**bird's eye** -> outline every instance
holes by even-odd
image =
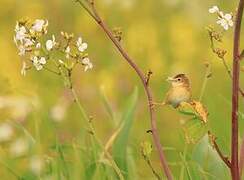
[[[181,81],[180,77],[179,79],[178,77],[177,81]]]

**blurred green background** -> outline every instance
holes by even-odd
[[[76,106],[73,102],[68,90],[64,88],[63,83],[59,78],[45,71],[28,71],[26,77],[20,76],[21,59],[18,55],[13,39],[16,21],[24,17],[28,17],[32,19],[40,18],[49,20],[48,36],[65,31],[82,36],[89,46],[88,50],[90,58],[94,65],[94,69],[86,73],[81,69],[76,69],[73,80],[81,101],[89,115],[93,116],[93,122],[98,135],[104,144],[114,132],[114,128],[127,105],[126,101],[137,85],[139,94],[132,126],[130,131],[127,149],[133,165],[133,179],[154,179],[153,174],[140,153],[140,142],[145,141],[151,141],[151,135],[145,132],[150,129],[149,116],[145,94],[138,78],[101,30],[80,6],[71,0],[0,0],[0,50],[1,54],[0,85],[0,119],[2,123],[7,122],[15,127],[12,139],[1,144],[0,149],[1,156],[0,173],[1,179],[16,179],[15,175],[24,177],[28,179],[60,179],[51,175],[33,175],[29,169],[30,157],[40,153],[46,164],[49,159],[55,159],[58,155],[50,151],[57,141],[61,144],[70,144],[78,138],[83,125]],[[211,52],[208,34],[205,27],[211,24],[215,24],[216,17],[208,13],[209,6],[217,5],[225,12],[234,12],[238,1],[186,0],[97,0],[97,7],[102,16],[111,28],[118,27],[122,28],[122,44],[138,65],[146,72],[150,69],[154,72],[150,82],[156,100],[161,101],[170,85],[164,80],[169,76],[179,73],[186,73],[190,78],[195,100],[199,97],[206,69],[204,65],[206,61],[211,64],[212,76],[209,80],[202,101],[209,111],[209,125],[212,131],[218,138],[218,143],[225,154],[230,155],[231,82],[220,60]],[[186,146],[181,127],[180,120],[186,118],[170,107],[157,109],[157,120],[161,143],[166,148],[165,153],[176,180],[181,176],[182,160],[181,156]],[[189,166],[192,179],[230,179],[228,170],[208,144],[205,137],[198,145],[188,145],[186,157],[188,164],[185,169]],[[30,133],[35,142],[29,154],[23,157],[13,158],[9,152],[11,145],[18,137],[26,136],[26,130]],[[221,47],[227,49],[227,63],[231,66],[232,35],[234,29],[230,29],[225,35]],[[101,94],[105,94],[115,114],[114,120],[111,119],[104,106]],[[154,168],[162,175],[157,152],[153,144],[153,151],[151,159]],[[69,167],[72,162],[73,152],[67,151],[65,155]],[[70,179],[85,179],[82,175],[74,175]],[[240,116],[241,138],[244,117]],[[183,179],[190,179],[185,170]],[[243,99],[240,104],[242,111],[243,107]],[[95,174],[94,178],[99,179],[99,175]],[[101,179],[111,179],[105,176]],[[44,167],[46,173],[48,167]]]

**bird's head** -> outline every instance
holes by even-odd
[[[177,75],[173,77],[169,77],[168,76],[167,81],[169,81],[173,87],[177,87],[182,86],[188,87],[190,86],[190,82],[188,78],[185,74],[177,74]]]

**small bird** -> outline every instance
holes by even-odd
[[[185,74],[177,74],[176,76],[172,77],[168,77],[167,80],[168,81],[171,83],[171,87],[168,91],[166,95],[165,100],[161,103],[153,103],[153,105],[170,105],[175,108],[177,108],[180,104],[182,102],[191,102],[191,91],[190,82],[188,78]]]

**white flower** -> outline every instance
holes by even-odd
[[[47,40],[46,43],[46,48],[49,52],[52,48],[53,50],[53,48],[56,44],[55,37],[56,36],[52,35],[52,40]]]
[[[26,72],[27,66],[25,61],[23,61],[21,71],[21,75],[25,76],[26,74]]]
[[[77,46],[79,51],[82,52],[83,52],[87,49],[88,45],[87,43],[83,43],[82,40],[82,39],[80,36],[77,41]]]
[[[24,46],[27,47],[32,46],[34,44],[32,40],[27,38],[25,38],[24,41]]]
[[[25,39],[27,35],[26,32],[27,32],[25,27],[23,26],[20,27],[18,21],[17,23],[15,29],[16,34],[14,38],[16,42],[17,41],[21,41],[21,42]]]
[[[216,23],[220,25],[226,30],[228,30],[230,26],[231,27],[232,27],[234,23],[233,24],[232,15],[227,13],[227,14],[224,15],[221,11],[219,14],[219,15],[218,19]]]
[[[93,64],[91,63],[89,58],[87,57],[86,57],[82,59],[82,64],[86,66],[85,67],[84,71],[88,71],[86,70],[91,69],[93,68]]]
[[[70,52],[70,47],[68,46],[65,50],[67,60],[69,58]]]
[[[221,12],[217,6],[213,6],[213,7],[209,9],[209,13],[217,13],[218,17],[218,19],[216,23],[220,25],[226,30],[227,30],[234,25],[233,20],[233,16],[231,14],[227,13],[225,15],[222,11]]]
[[[218,12],[219,12],[219,8],[216,6],[211,7],[213,8],[209,8],[209,13],[213,13],[211,14]]]
[[[31,28],[32,31],[36,32],[40,32],[48,26],[48,21],[44,22],[46,21],[41,19],[36,19],[34,23]]]
[[[28,140],[26,138],[20,137],[22,138],[19,138],[13,142],[10,146],[10,154],[15,157],[17,157],[25,155],[27,153],[29,146]]]
[[[0,142],[2,142],[10,140],[13,135],[14,132],[12,126],[11,127],[8,123],[4,123],[0,125]]]
[[[39,58],[36,56],[35,56],[31,58],[33,64],[38,71],[42,69],[43,69],[43,65],[46,64],[46,60],[45,57],[41,57]]]
[[[36,156],[31,157],[30,162],[30,170],[34,173],[38,175],[41,174],[42,171],[44,166],[43,158],[39,156],[35,155]]]
[[[37,43],[36,46],[37,49],[40,49],[41,47],[41,43]]]

